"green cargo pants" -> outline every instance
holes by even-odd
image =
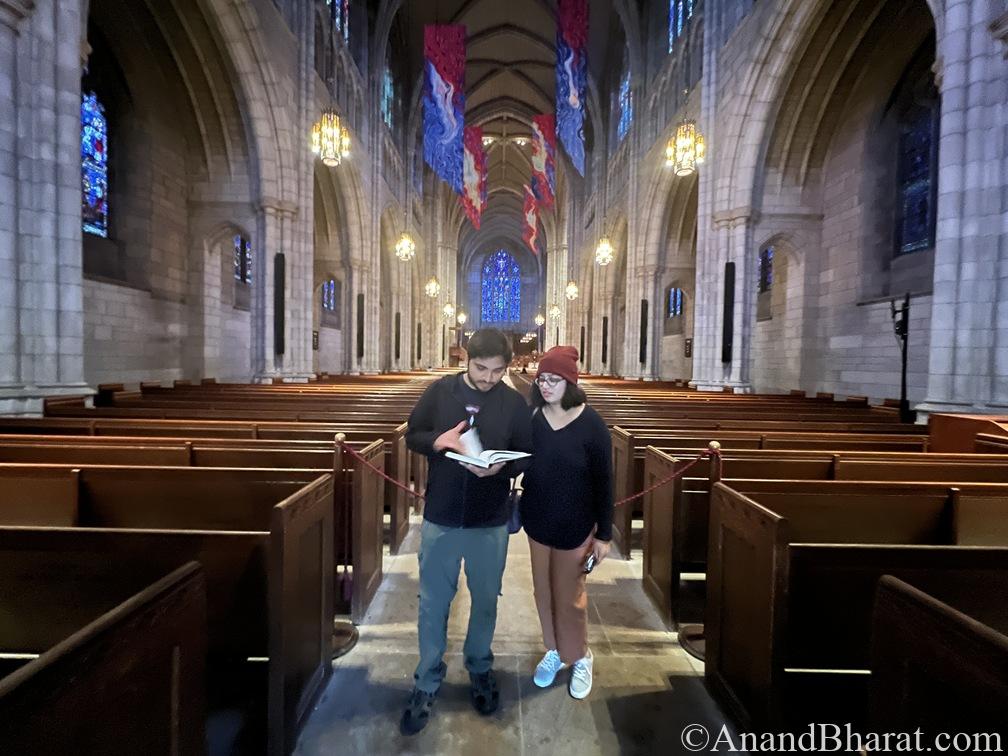
[[[471,598],[470,620],[463,650],[465,667],[472,674],[481,674],[491,669],[494,657],[491,648],[497,618],[497,601],[501,590],[508,545],[507,525],[487,528],[448,528],[426,521],[422,523],[419,554],[420,582],[418,633],[420,660],[414,676],[417,688],[429,693],[437,692],[445,673],[443,658],[447,643],[447,627],[451,604],[457,591],[460,567],[464,559],[466,579]]]

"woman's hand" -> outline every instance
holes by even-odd
[[[595,557],[596,566],[602,562],[608,555],[610,550],[610,542],[593,539],[592,543],[591,550]]]

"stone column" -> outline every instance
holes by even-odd
[[[83,23],[79,4],[53,4],[53,0],[0,0],[0,412],[38,413],[45,395],[91,393],[83,380],[83,294],[81,260],[80,97],[80,43]]]
[[[257,381],[267,382],[275,378],[303,382],[311,375],[312,275],[311,265],[305,263],[305,244],[299,244],[298,209],[294,204],[274,199],[264,199],[259,211],[257,238],[254,242],[255,268],[259,273],[254,279],[252,312],[253,375]],[[280,252],[284,253],[285,272],[284,291],[284,350],[282,354],[276,353],[274,307],[276,286],[275,273],[275,255]]]
[[[19,102],[17,86],[19,68],[18,63],[19,32],[22,21],[31,9],[28,3],[0,0],[0,391],[6,394],[20,387],[20,341],[17,327],[19,300],[18,294],[17,221],[19,213],[20,182],[18,160],[21,146],[18,137],[18,122]]]
[[[564,295],[564,288],[566,284],[568,267],[567,254],[567,247],[563,245],[557,245],[552,248],[549,253],[544,315],[548,318],[545,327],[546,335],[545,342],[547,349],[561,343],[565,343],[567,330],[567,301]],[[560,308],[559,317],[550,316],[550,310],[555,305]],[[559,339],[556,333],[559,327]]]
[[[694,385],[701,390],[721,390],[723,386],[731,386],[736,393],[751,393],[751,344],[756,305],[755,290],[755,254],[752,249],[752,226],[750,214],[745,209],[717,214],[714,218],[715,231],[704,255],[698,254],[695,298]],[[723,333],[726,265],[729,261],[735,263],[732,345],[730,362],[723,361]]]
[[[456,341],[455,332],[451,329],[457,325],[455,319],[446,317],[443,313],[443,308],[446,303],[450,303],[455,307],[456,315],[461,305],[458,277],[458,251],[456,247],[442,243],[439,250],[440,279],[442,283],[442,290],[438,310],[438,321],[437,336],[439,364],[443,367],[447,367],[449,363],[449,351]]]
[[[929,412],[983,410],[1003,411],[1008,404],[1008,278],[1008,165],[1004,149],[1007,132],[1005,103],[1008,99],[1008,67],[1004,41],[1008,36],[1008,13],[995,18],[989,15],[994,4],[972,0],[949,0],[937,49],[936,78],[941,94],[937,221],[927,399],[918,409]]]

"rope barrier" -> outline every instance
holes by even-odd
[[[655,490],[679,478],[705,458],[709,458],[713,460],[720,460],[720,444],[712,442],[709,449],[701,453],[693,460],[669,476],[648,488],[614,503],[614,508],[621,506],[642,497]],[[384,479],[390,482],[408,494],[420,500],[424,499],[424,495],[417,492],[391,477],[371,463],[352,448],[343,439],[336,439],[342,449]]]
[[[390,482],[402,490],[418,499],[423,499],[424,496],[391,477],[382,470],[372,464],[355,450],[346,444],[345,440],[337,440],[343,450],[375,472],[381,477]]]
[[[689,470],[705,458],[709,458],[714,459],[719,457],[719,450],[711,449],[700,453],[696,458],[674,473],[648,488],[640,492],[620,500],[614,503],[614,508],[621,506],[642,497],[655,490],[683,476]]]

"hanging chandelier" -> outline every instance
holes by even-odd
[[[449,302],[444,305],[443,310],[442,310],[445,317],[450,319],[450,318],[454,317],[455,311],[455,307]]]
[[[425,294],[430,298],[437,298],[439,295],[441,287],[436,277],[432,276],[425,285]]]
[[[569,301],[573,301],[577,299],[579,295],[579,289],[575,281],[571,281],[566,285],[565,292],[565,296]]]
[[[343,158],[349,157],[350,151],[350,135],[348,129],[342,125],[341,118],[333,108],[327,108],[322,111],[320,119],[314,124],[311,135],[312,145],[312,151],[319,156],[324,164],[329,167],[335,167],[341,164]]]
[[[549,316],[555,320],[560,318],[561,314],[561,309],[557,304],[553,304],[549,310]]]
[[[395,253],[398,259],[404,262],[409,262],[415,256],[416,250],[416,245],[409,233],[404,231],[395,246]]]
[[[464,325],[467,319],[467,315],[464,311],[460,311],[457,316],[456,320],[459,325],[460,326]]]
[[[599,242],[595,252],[595,257],[596,263],[600,266],[605,266],[611,264],[614,258],[614,251],[611,242],[607,236],[603,236]]]
[[[678,126],[675,136],[668,141],[666,148],[666,166],[672,167],[677,176],[688,176],[696,172],[696,167],[704,162],[705,156],[705,139],[697,130],[695,120],[684,120]]]
[[[538,327],[542,327],[545,323],[545,318],[541,312],[535,316],[535,323]]]

